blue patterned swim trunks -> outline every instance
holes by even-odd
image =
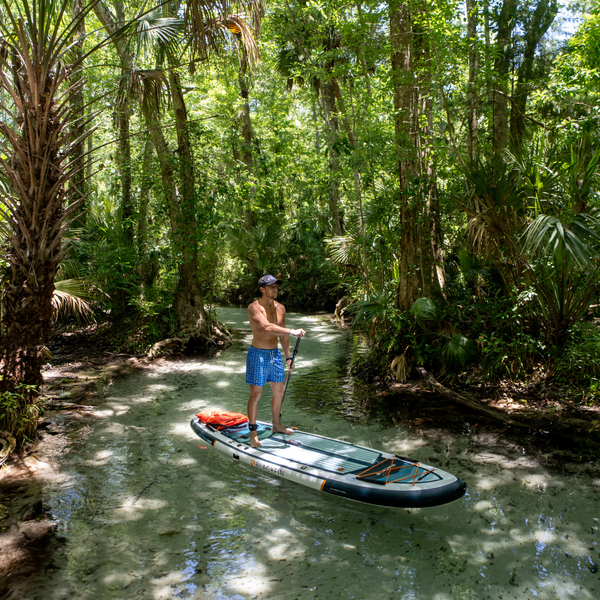
[[[251,346],[247,354],[246,375],[246,383],[263,387],[267,381],[276,383],[283,382],[285,377],[283,363],[281,354],[278,348],[272,349],[259,349]]]

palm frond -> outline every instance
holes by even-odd
[[[261,19],[264,12],[264,0],[241,0],[233,6],[227,1],[223,2],[216,2],[212,0],[191,0],[186,3],[184,20],[186,37],[190,42],[193,57],[205,61],[211,53],[219,51],[230,34],[238,36],[242,44],[246,44],[250,61],[257,55],[252,49],[252,45],[256,46],[256,37],[260,28]],[[257,33],[251,35],[252,41],[248,35],[253,31]],[[247,15],[246,18],[242,17],[243,13]]]
[[[409,364],[406,358],[406,350],[405,353],[401,355],[395,357],[392,362],[390,367],[394,375],[397,382],[405,383],[407,380],[411,369]]]
[[[560,193],[560,173],[558,164],[548,164],[547,156],[552,156],[557,153],[555,149],[546,150],[545,137],[534,141],[523,155],[518,157],[507,151],[506,153],[510,163],[516,170],[518,174],[518,180],[515,185],[521,188],[528,199],[529,208],[534,211],[535,216],[544,211],[545,204],[559,199]]]
[[[78,320],[82,320],[88,322],[93,320],[94,308],[86,282],[80,278],[55,281],[55,289],[52,301],[55,314],[55,318],[73,316]]]
[[[600,244],[600,223],[595,216],[585,213],[579,213],[574,216],[570,223],[565,224],[557,217],[541,214],[529,224],[523,237],[524,250],[534,256],[551,256],[556,269],[562,268],[565,264],[578,266],[585,269],[595,269],[594,260],[598,255]]]
[[[170,47],[179,41],[183,35],[184,27],[184,22],[182,18],[168,17],[164,17],[161,10],[157,9],[134,20],[131,23],[132,28],[135,28],[136,42],[136,54],[139,54],[142,47],[148,47],[156,44],[166,47]]]
[[[415,318],[419,321],[436,321],[439,319],[440,313],[438,306],[433,300],[424,297],[416,300],[411,307],[410,311]]]
[[[257,64],[260,58],[260,54],[255,34],[244,18],[239,15],[228,15],[226,16],[219,16],[208,21],[205,26],[208,35],[214,38],[215,50],[217,45],[217,40],[220,36],[224,39],[229,37],[236,41],[243,49],[247,55],[248,65],[251,69]]]
[[[140,69],[134,68],[124,73],[120,83],[118,101],[121,103],[125,102],[126,98],[131,97],[137,98],[141,103],[144,114],[159,113],[165,100],[166,92],[169,90],[167,77],[164,71],[160,69]]]
[[[357,231],[349,230],[346,235],[333,237],[325,240],[325,242],[329,256],[338,264],[343,265],[357,265],[361,263],[362,242],[361,238]]]
[[[591,193],[593,189],[594,179],[596,175],[596,170],[600,161],[600,148],[598,148],[590,155],[587,146],[587,136],[584,136],[577,145],[573,144],[570,149],[571,160],[565,169],[567,192],[571,200],[573,208],[576,213],[583,212],[586,208]]]
[[[461,334],[457,333],[446,339],[448,340],[442,350],[442,354],[446,363],[451,366],[462,366],[477,357],[478,352],[476,344]]]

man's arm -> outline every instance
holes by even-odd
[[[287,362],[287,358],[290,357],[289,342],[289,335],[281,334],[283,335],[279,335],[279,339],[284,353],[284,362],[286,362],[288,367],[291,365]],[[285,321],[285,316],[286,312],[285,307],[281,306],[282,313],[281,322],[283,328],[286,328]]]
[[[249,306],[248,311],[250,322],[252,330],[263,334],[267,333],[282,336],[287,336],[292,335],[298,337],[302,337],[305,333],[303,329],[294,330],[269,322],[265,314],[253,304]]]
[[[294,364],[293,366],[291,358],[292,359],[289,346],[289,335],[280,335],[279,337],[284,353],[284,361],[287,366],[291,372],[294,368]],[[306,332],[302,329],[297,330],[290,330],[291,334],[299,338],[304,336]],[[282,323],[285,329],[285,313],[286,315],[285,307],[282,306],[283,311],[282,318]]]

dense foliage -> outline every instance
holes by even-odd
[[[527,378],[535,371],[597,388],[600,338],[590,314],[598,300],[600,233],[598,187],[600,96],[600,15],[592,9],[572,8],[577,30],[569,32],[555,0],[432,1],[344,2],[337,0],[216,3],[211,0],[159,3],[1,0],[0,5],[0,153],[0,228],[3,244],[0,426],[27,437],[35,425],[42,350],[57,318],[115,319],[138,331],[127,350],[141,352],[160,339],[175,335],[208,343],[221,333],[211,310],[218,303],[246,304],[256,296],[256,280],[267,271],[285,280],[281,300],[291,308],[341,310],[369,334],[369,355],[355,369],[366,377],[406,378],[417,365],[451,377],[468,367],[485,380]]]

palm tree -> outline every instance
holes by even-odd
[[[81,10],[74,20],[70,16],[70,0],[39,1],[32,3],[25,0],[0,0],[0,90],[7,99],[0,109],[4,113],[0,123],[0,171],[5,182],[0,191],[0,230],[6,239],[8,268],[2,286],[0,349],[0,429],[10,428],[17,432],[19,440],[31,434],[36,426],[37,386],[42,383],[42,348],[52,331],[54,278],[65,252],[62,241],[70,219],[76,212],[81,200],[66,206],[67,184],[83,167],[74,158],[79,145],[88,133],[74,140],[69,126],[76,118],[70,98],[82,80],[70,76],[81,67],[82,57],[73,52],[72,39],[87,10]],[[11,399],[15,414],[25,415],[25,420],[8,418],[3,399]]]

